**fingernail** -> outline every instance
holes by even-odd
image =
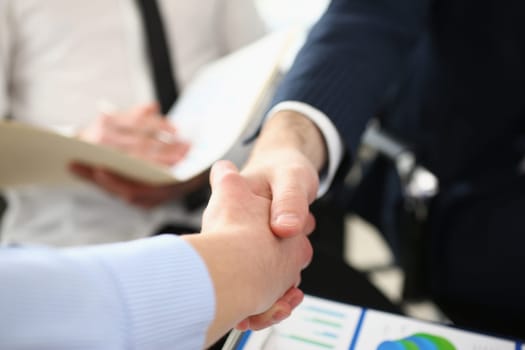
[[[299,225],[300,224],[300,220],[298,216],[294,214],[290,213],[285,213],[287,214],[281,214],[276,217],[275,222],[277,225],[281,226],[294,227]]]

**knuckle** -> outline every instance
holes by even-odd
[[[239,181],[239,177],[236,173],[232,172],[224,172],[221,176],[218,183],[222,186],[234,186],[238,185]]]

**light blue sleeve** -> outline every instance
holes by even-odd
[[[0,349],[74,350],[79,349],[189,349],[203,349],[207,330],[215,313],[215,300],[213,286],[204,262],[192,247],[179,237],[166,235],[124,243],[60,250],[41,248],[0,248]]]

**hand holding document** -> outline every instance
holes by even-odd
[[[169,166],[173,166],[185,156],[189,148],[189,143],[182,140],[176,127],[160,114],[160,106],[156,103],[143,104],[121,112],[107,102],[103,106],[99,106],[101,113],[91,124],[79,132],[79,139],[93,143],[108,146],[153,163]]]
[[[0,163],[2,167],[0,174],[0,187],[16,186],[31,184],[68,184],[77,182],[78,178],[69,171],[70,164],[76,162],[105,168],[135,180],[152,184],[169,184],[186,181],[204,172],[215,161],[223,157],[249,130],[250,123],[256,121],[262,115],[265,99],[271,93],[279,74],[279,68],[288,50],[293,46],[297,33],[294,31],[272,34],[203,68],[184,91],[177,103],[169,114],[169,119],[176,127],[182,138],[191,142],[191,146],[185,157],[173,166],[161,165],[136,157],[103,145],[98,145],[42,128],[8,121],[0,123]]]

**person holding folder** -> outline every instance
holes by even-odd
[[[62,0],[47,2],[32,0],[0,0],[0,117],[49,128],[118,149],[131,155],[165,165],[173,165],[183,156],[191,140],[178,143],[176,129],[163,117],[177,100],[178,93],[183,90],[201,67],[261,37],[266,30],[251,0],[200,0],[191,2],[180,0]],[[168,224],[175,226],[170,232],[191,232],[199,229],[202,210],[209,192],[205,175],[175,186],[151,186],[99,169],[93,169],[74,164],[71,170],[88,181],[76,187],[29,186],[5,191],[8,207],[3,218],[0,235],[5,243],[35,243],[61,246],[122,241],[154,234]]]

